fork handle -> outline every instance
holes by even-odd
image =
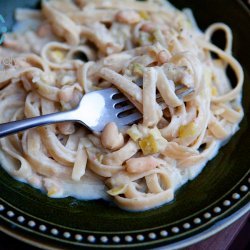
[[[30,118],[23,120],[0,124],[0,138],[32,128],[56,123],[69,122],[77,122],[78,120],[76,114],[76,110],[72,110],[70,111],[62,112],[50,114],[32,118]]]

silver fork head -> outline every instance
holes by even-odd
[[[107,123],[111,122],[115,122],[118,127],[123,127],[127,125],[131,124],[137,121],[143,117],[128,100],[125,96],[120,93],[117,89],[113,88],[109,88],[102,90],[94,91],[87,94],[83,97],[80,104],[78,108],[78,112],[79,121],[83,123],[87,126],[90,130],[98,132],[102,131]]]
[[[119,128],[128,125],[132,124],[136,122],[142,118],[142,114],[136,109],[134,105],[130,103],[128,99],[120,92],[115,88],[109,88],[101,90],[95,91],[89,93],[84,96],[78,108],[78,113],[79,121],[86,125],[90,130],[98,132],[102,131],[107,123],[111,122],[115,122]],[[189,89],[182,87],[177,87],[176,92],[177,96],[181,99],[188,95],[194,91],[193,89]],[[158,93],[157,98],[158,103],[160,104],[161,98]]]

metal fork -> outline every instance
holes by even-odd
[[[18,121],[0,124],[0,138],[29,129],[50,124],[66,122],[76,122],[82,124],[92,131],[98,132],[102,131],[107,123],[111,122],[115,122],[119,128],[134,123],[142,118],[142,114],[138,112],[125,96],[120,93],[118,89],[112,88],[102,90],[96,91],[84,95],[79,105],[74,109],[69,111],[50,114]],[[179,86],[176,90],[177,95],[182,98],[194,91],[191,89],[185,89]],[[158,101],[160,96],[157,95]]]

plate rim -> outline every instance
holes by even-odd
[[[226,228],[246,214],[250,212],[250,202],[248,202],[248,203],[238,210],[229,216],[223,219],[217,221],[215,224],[204,231],[198,234],[196,234],[188,238],[168,245],[155,248],[155,250],[165,250],[169,249],[173,250],[182,248],[187,247],[201,241],[206,239],[214,235],[220,231]],[[1,231],[7,235],[32,246],[37,247],[41,249],[45,247],[49,250],[61,250],[66,248],[63,248],[53,247],[45,243],[43,243],[36,241],[31,238],[22,236],[20,236],[13,230],[8,229],[2,226],[0,226],[0,231]]]
[[[135,240],[127,241],[126,238],[129,232],[106,233],[106,236],[101,237],[98,233],[92,232],[91,234],[87,233],[86,236],[81,232],[78,234],[76,229],[67,230],[59,224],[57,228],[52,225],[44,223],[47,227],[44,234],[40,228],[43,224],[43,220],[40,221],[33,218],[32,214],[28,214],[1,198],[0,199],[0,217],[7,224],[4,226],[0,226],[0,230],[11,236],[34,246],[53,250],[58,249],[69,249],[72,247],[77,248],[84,247],[90,249],[98,248],[99,249],[111,248],[115,249],[120,248],[127,249],[131,248],[136,249],[142,248],[146,246],[161,250],[169,249],[176,249],[194,244],[213,235],[231,224],[250,210],[249,192],[250,186],[249,170],[245,175],[229,192],[229,194],[225,195],[218,200],[216,204],[211,204],[208,209],[199,211],[199,216],[194,215],[191,221],[181,221],[182,228],[177,224],[178,227],[163,225],[161,229],[148,228],[147,230],[141,230],[135,235],[131,234]],[[72,237],[75,236],[75,241],[70,240],[65,236],[65,232]],[[98,238],[102,242],[101,238],[106,238],[106,242],[95,244]],[[52,243],[47,245],[43,243],[46,239]],[[162,232],[166,233],[165,237],[161,237]],[[189,224],[189,228],[185,228],[184,224]],[[152,239],[143,240],[148,236]],[[137,238],[140,235],[144,237],[141,239]],[[18,230],[21,231],[20,237],[18,234]],[[125,238],[120,245],[120,241]],[[161,234],[158,238],[155,236]],[[179,231],[181,231],[180,235],[178,236]],[[66,231],[62,231],[62,227]],[[210,215],[207,218],[206,214]],[[59,246],[54,246],[56,244]]]

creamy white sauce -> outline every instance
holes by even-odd
[[[73,197],[80,200],[96,200],[98,199],[111,200],[107,193],[107,189],[101,179],[91,172],[87,170],[85,175],[81,178],[82,179],[78,182],[71,180],[65,180],[43,177],[33,172],[34,178],[27,180],[16,176],[15,172],[18,168],[19,162],[10,157],[0,149],[0,164],[4,170],[16,180],[30,185],[35,188],[40,190],[42,193],[46,194],[46,187],[46,183],[55,183],[59,187],[59,191],[53,195],[49,196],[52,198],[60,198]],[[193,165],[192,167],[180,168],[169,168],[168,170],[169,174],[174,181],[174,186],[173,190],[174,192],[186,183],[192,180],[198,176],[206,165],[208,161],[212,160],[218,153],[221,147],[228,143],[232,136],[230,136],[225,140],[221,141],[217,141],[212,151],[208,157],[207,160],[200,164]],[[237,124],[232,127],[232,135],[236,133],[239,129],[239,125]],[[156,207],[156,208],[170,202],[170,200]]]
[[[182,185],[186,183],[186,182],[190,180],[190,181],[197,177],[202,171],[204,167],[205,167],[208,162],[209,161],[213,159],[218,153],[219,150],[222,145],[220,142],[217,142],[216,146],[214,147],[212,152],[207,161],[203,162],[202,164],[198,164],[194,165],[191,167],[184,168],[181,172],[182,177],[182,181],[183,181]]]
[[[15,176],[15,171],[18,167],[18,163],[14,161],[9,157],[0,149],[0,162],[3,169],[16,180],[21,182],[30,184],[33,187],[40,190],[42,193],[46,193],[44,184],[45,180],[49,180],[56,183],[60,187],[60,191],[50,197],[55,198],[64,198],[70,196],[76,198],[80,200],[90,200],[103,199],[107,200],[108,198],[106,191],[106,187],[101,180],[93,175],[84,177],[78,182],[71,180],[59,180],[51,179],[39,176],[40,175],[35,174],[33,179],[38,178],[42,179],[32,183],[28,180]]]
[[[77,182],[72,180],[60,180],[52,179],[41,177],[43,180],[40,185],[36,185],[33,183],[31,183],[27,180],[18,178],[13,174],[17,166],[13,160],[0,150],[0,161],[3,168],[14,178],[19,181],[29,184],[35,188],[39,189],[41,192],[45,193],[45,188],[44,183],[46,183],[46,180],[53,183],[54,182],[60,187],[60,191],[50,197],[54,198],[58,198],[73,197],[80,200],[94,200],[99,199],[110,200],[106,192],[106,187],[104,186],[103,181],[94,176],[86,176],[82,177],[81,181]],[[175,180],[175,186],[174,191],[175,191],[190,180],[192,180],[200,174],[205,166],[206,166],[207,162],[214,158],[218,153],[220,147],[224,145],[226,141],[220,142],[218,141],[212,152],[209,157],[204,163],[196,165],[182,169],[176,168],[169,171]]]

